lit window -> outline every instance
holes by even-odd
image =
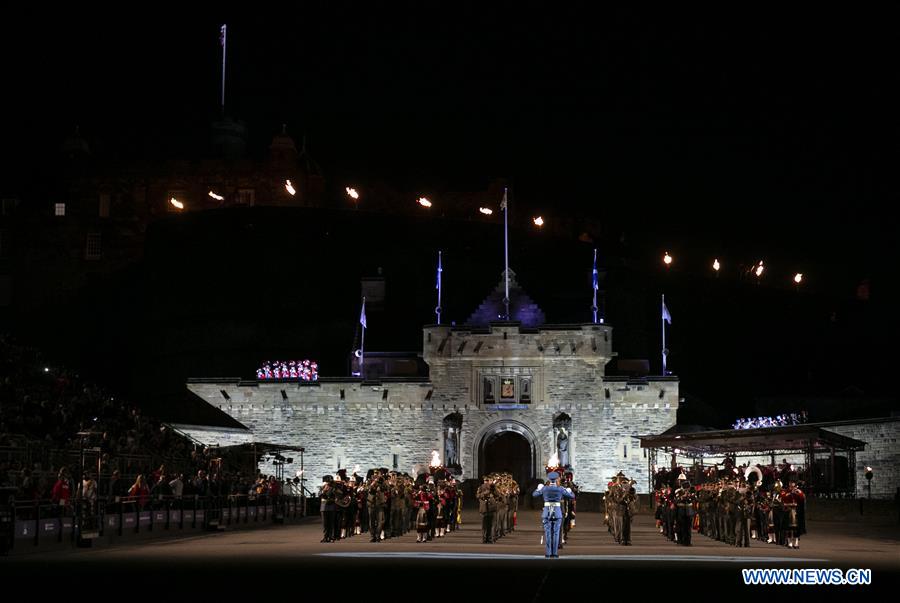
[[[240,189],[238,192],[238,203],[253,206],[255,202],[255,189]]]
[[[66,208],[66,204],[64,203],[56,203],[55,206],[55,216],[60,217],[65,216]]]
[[[85,256],[87,260],[96,260],[101,258],[102,254],[101,237],[101,233],[90,233],[87,235],[86,252]]]
[[[109,193],[101,193],[99,196],[99,217],[104,218],[108,218],[110,209],[110,199],[111,197]]]
[[[12,215],[17,206],[19,202],[18,199],[12,198],[3,198],[2,201],[2,215]]]

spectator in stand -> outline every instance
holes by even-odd
[[[86,515],[93,517],[97,512],[98,488],[97,482],[94,475],[89,472],[85,472],[81,483],[78,490],[77,497],[83,506],[82,512]]]
[[[201,469],[197,472],[197,476],[193,481],[193,486],[194,494],[201,497],[207,496],[209,492],[209,486],[205,471]]]
[[[171,490],[172,495],[178,498],[182,497],[184,488],[183,475],[179,473],[169,482],[169,486]]]
[[[31,470],[25,467],[21,472],[21,482],[17,496],[17,498],[27,501],[34,501],[40,498],[39,490],[36,482],[32,477]]]
[[[162,500],[166,497],[171,496],[172,492],[169,482],[168,476],[164,473],[161,473],[159,478],[153,486],[150,492],[151,496],[154,500]]]
[[[129,490],[128,495],[134,498],[137,505],[138,510],[142,510],[145,506],[149,498],[149,490],[144,481],[143,474],[138,474],[136,480]]]
[[[117,469],[112,472],[109,484],[108,498],[108,502],[119,503],[121,498],[128,495],[128,489],[126,483],[120,476],[120,471]]]
[[[51,494],[51,502],[60,507],[68,507],[71,496],[72,489],[70,483],[67,469],[64,467],[59,471],[57,480],[52,489]]]
[[[164,463],[158,469],[151,472],[150,477],[151,475],[152,485],[155,486],[161,480],[166,477],[166,468]]]
[[[268,494],[273,498],[278,496],[281,492],[281,485],[274,476],[270,476],[269,480],[268,489]]]

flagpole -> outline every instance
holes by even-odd
[[[664,294],[662,294],[661,323],[662,329],[662,376],[666,376],[666,355],[665,332],[665,307]]]
[[[437,272],[437,304],[435,311],[437,318],[437,324],[440,325],[441,323],[441,312],[442,310],[441,305],[442,283],[442,253],[439,249],[439,260]]]
[[[365,379],[364,362],[364,344],[366,327],[365,323],[361,322],[362,326],[361,344],[360,353],[360,375],[362,379]],[[364,296],[362,299],[362,311],[361,316],[365,316],[365,302],[366,298]]]
[[[226,64],[227,42],[227,24],[223,24],[220,30],[221,34],[222,54],[222,66],[221,89],[221,111],[224,118],[225,113],[225,86]]]
[[[594,260],[592,276],[593,302],[592,306],[593,318],[593,322],[595,325],[598,321],[598,314],[597,297],[598,283],[597,260],[597,248],[594,251]]]
[[[504,299],[505,309],[505,320],[510,320],[509,303],[509,277],[508,254],[508,188],[504,187],[504,194],[503,206],[504,212],[504,242],[505,264],[504,276],[505,282],[505,295]]]

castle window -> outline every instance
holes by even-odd
[[[238,203],[247,205],[252,206],[255,204],[255,189],[239,189],[238,194]]]
[[[485,403],[496,403],[496,398],[495,389],[496,387],[495,382],[495,378],[491,377],[484,377],[483,382],[483,399]]]
[[[88,233],[86,242],[85,259],[90,260],[97,260],[101,258],[102,254],[101,237],[100,233]]]
[[[64,217],[66,214],[66,203],[55,203],[54,210],[54,215],[58,217]]]
[[[531,403],[531,384],[532,380],[530,376],[526,377],[519,377],[519,401],[522,403]]]
[[[109,217],[110,209],[110,199],[111,197],[109,193],[101,193],[99,196],[99,217],[104,218]]]

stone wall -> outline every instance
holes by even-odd
[[[460,461],[465,479],[478,478],[482,472],[480,453],[484,441],[495,433],[514,431],[525,437],[532,451],[533,477],[543,476],[543,468],[554,449],[554,419],[564,411],[571,419],[569,448],[576,481],[587,491],[602,492],[608,479],[620,470],[635,478],[640,492],[646,492],[648,463],[638,437],[663,432],[675,423],[679,398],[677,378],[662,378],[638,381],[605,378],[605,366],[613,356],[611,326],[592,324],[521,329],[517,323],[498,323],[478,329],[431,325],[423,328],[423,358],[429,367],[429,380],[322,380],[312,383],[223,380],[191,380],[187,388],[250,428],[254,441],[305,447],[304,468],[311,485],[340,468],[367,470],[372,467],[388,467],[412,473],[427,465],[432,449],[444,453],[444,418],[454,412],[461,414]],[[483,380],[505,378],[531,383],[530,398],[509,404],[485,403]],[[296,454],[294,465],[284,467],[289,477],[300,468]]]
[[[352,469],[358,464],[363,471],[374,466],[394,467],[394,454],[400,471],[413,471],[416,464],[425,465],[432,449],[443,450],[443,418],[456,410],[462,415],[461,460],[465,478],[476,478],[480,438],[509,422],[521,423],[534,435],[538,463],[545,463],[553,449],[553,418],[562,411],[573,419],[570,448],[577,481],[588,491],[604,491],[606,479],[621,469],[638,480],[639,492],[646,492],[647,461],[637,436],[659,433],[675,423],[677,404],[659,399],[660,388],[653,384],[617,393],[614,399],[591,402],[535,403],[526,409],[503,410],[448,404],[440,401],[433,383],[362,383],[357,380],[303,385],[291,384],[189,383],[190,390],[247,426],[255,441],[305,447],[304,468],[308,477],[316,484],[323,474],[333,474],[339,465]],[[299,458],[294,454],[295,464],[284,468],[289,477],[299,469]],[[228,401],[222,396],[221,389],[229,393]],[[432,400],[424,399],[433,388]],[[280,390],[284,389],[288,399],[284,401]],[[671,382],[663,383],[671,390]]]
[[[866,466],[871,466],[873,470],[873,478],[871,484],[871,498],[887,499],[893,498],[900,484],[900,418],[887,418],[865,421],[851,421],[827,424],[821,424],[825,429],[866,442],[865,450],[856,453],[856,491],[858,497],[869,497],[868,483],[864,476]]]

